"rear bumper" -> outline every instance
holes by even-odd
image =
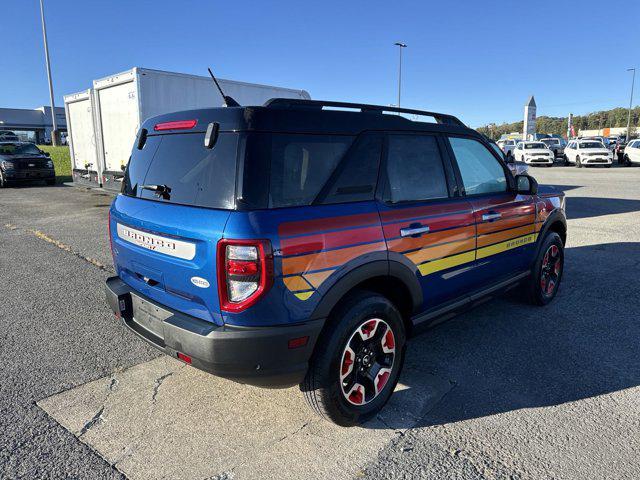
[[[243,383],[272,388],[283,388],[299,384],[305,376],[314,346],[324,324],[322,320],[288,326],[258,327],[248,327],[218,326],[194,317],[164,307],[137,293],[116,276],[106,280],[106,299],[110,307],[122,320],[125,326],[154,347],[175,358],[181,353],[191,356],[191,365],[212,374]],[[136,321],[132,303],[132,294],[171,314],[159,323],[154,332]],[[289,340],[309,336],[306,346],[290,349],[288,345]]]

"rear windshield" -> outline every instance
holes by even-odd
[[[542,142],[548,145],[553,144],[551,145],[556,145],[560,144],[560,141],[557,139],[546,139],[542,140]]]
[[[235,206],[236,161],[239,137],[238,133],[220,133],[215,145],[211,150],[204,147],[204,137],[202,133],[160,135],[148,137],[142,150],[133,149],[132,156],[126,171],[122,191],[126,195],[162,202],[210,208],[231,209]]]
[[[547,146],[543,143],[525,143],[524,146],[525,149],[545,149],[546,147]]]

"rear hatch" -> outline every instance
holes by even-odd
[[[221,132],[213,148],[204,147],[205,128],[198,125],[186,129],[182,123],[182,128],[154,131],[152,126],[143,147],[134,146],[130,162],[125,173],[122,192],[113,203],[110,213],[110,232],[116,270],[121,279],[135,290],[163,305],[199,318],[221,324],[216,275],[216,248],[234,203],[238,133]]]

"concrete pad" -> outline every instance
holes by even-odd
[[[451,388],[450,382],[410,367],[405,369],[396,393],[377,419],[361,427],[340,428],[317,417],[308,409],[298,389],[268,390],[242,385],[206,374],[168,357],[161,357],[43,400],[37,404],[64,427],[94,449],[110,463],[131,479],[166,478],[352,478],[391,440],[416,424],[423,415],[436,405]]]

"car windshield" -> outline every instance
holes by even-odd
[[[546,148],[546,145],[545,144],[540,142],[535,142],[537,143],[525,143],[524,146],[525,149],[542,149]]]
[[[24,144],[14,143],[0,143],[0,155],[39,155],[43,153],[34,145],[29,143]]]
[[[579,144],[579,148],[583,149],[587,149],[600,148],[600,149],[605,148],[603,144],[599,142],[595,141],[591,142],[583,142]]]
[[[557,139],[546,139],[541,141],[547,145],[556,145],[560,144],[560,141]]]

